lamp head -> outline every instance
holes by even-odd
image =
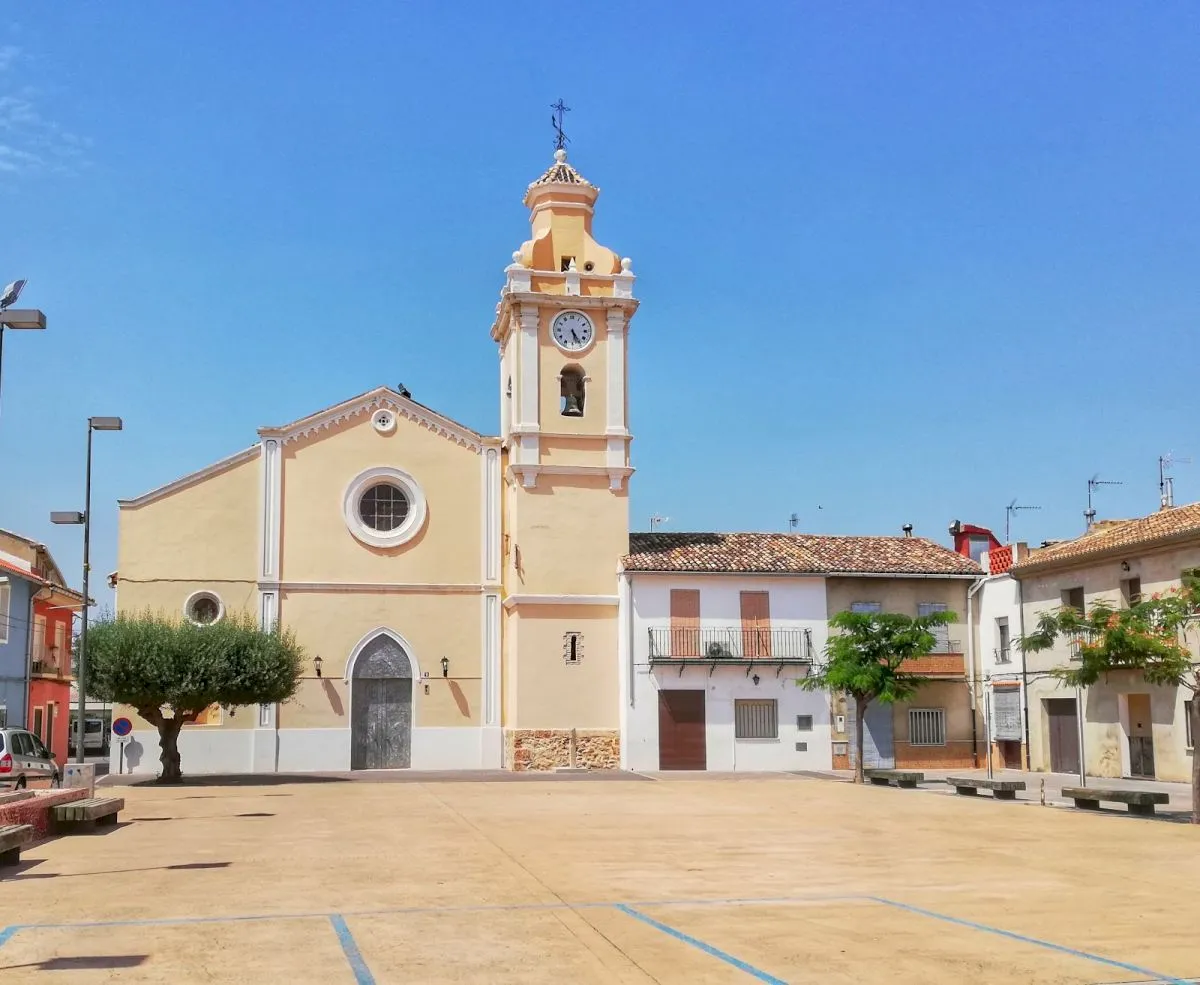
[[[123,422],[120,417],[102,416],[89,417],[88,421],[90,429],[98,431],[118,431],[123,430]]]

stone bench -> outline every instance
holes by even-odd
[[[56,826],[111,826],[117,823],[119,811],[124,808],[124,798],[90,798],[56,806],[51,809]]]
[[[962,777],[946,777],[946,783],[955,787],[956,794],[972,796],[977,795],[980,788],[992,791],[993,799],[1008,800],[1015,800],[1017,791],[1022,791],[1026,789],[1026,782],[1017,780],[1002,780]]]
[[[1074,800],[1076,809],[1099,810],[1101,801],[1127,804],[1129,813],[1141,816],[1155,816],[1155,806],[1169,804],[1169,794],[1145,790],[1124,790],[1080,787],[1082,788],[1062,788],[1062,796]]]
[[[863,771],[865,776],[873,785],[895,785],[901,788],[912,789],[916,788],[918,784],[924,782],[924,776],[922,772],[882,769],[868,769]]]
[[[32,840],[34,830],[32,826],[27,824],[0,826],[0,866],[17,865],[20,860],[20,853],[22,846]]]

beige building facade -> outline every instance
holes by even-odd
[[[255,444],[220,462],[120,504],[117,611],[151,611],[205,623],[237,613],[296,632],[309,664],[296,697],[282,705],[210,710],[179,738],[183,762],[190,772],[254,772],[371,769],[547,768],[570,763],[615,767],[619,757],[617,690],[617,569],[628,547],[629,442],[626,353],[629,323],[636,309],[631,264],[592,239],[592,214],[599,190],[574,171],[562,151],[526,192],[532,235],[513,255],[489,334],[499,353],[500,434],[484,436],[390,388],[380,387],[283,426],[259,428]],[[128,770],[151,772],[157,768],[157,733],[126,707],[136,727],[124,754]]]
[[[1062,639],[1049,651],[1026,654],[1030,760],[1034,770],[1101,776],[1189,782],[1194,749],[1185,711],[1193,693],[1186,688],[1150,685],[1135,672],[1116,672],[1091,687],[1080,689],[1063,685],[1051,672],[1071,665],[1071,643]],[[1019,583],[1023,632],[1032,630],[1042,614],[1070,605],[1086,609],[1100,600],[1119,607],[1141,596],[1179,588],[1185,573],[1200,572],[1200,503],[1166,509],[1136,520],[1100,522],[1082,537],[1033,550],[1010,570]]]

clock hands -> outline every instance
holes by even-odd
[[[579,339],[575,331],[572,328],[571,332],[571,336],[573,340],[576,344],[579,344]]]

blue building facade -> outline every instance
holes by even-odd
[[[31,574],[25,575],[14,565],[6,564],[0,558],[0,725],[23,727],[27,725],[27,701],[29,689],[29,668],[31,637],[33,630],[33,596],[42,586],[42,581]]]

